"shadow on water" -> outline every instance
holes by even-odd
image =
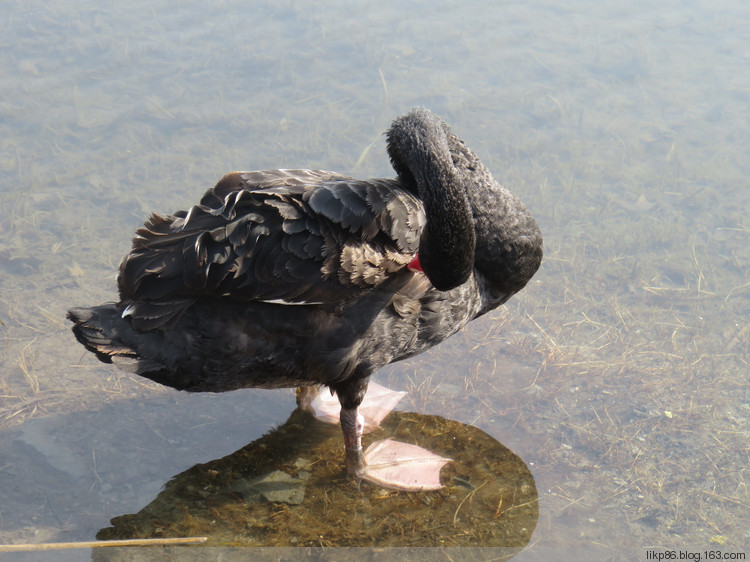
[[[485,433],[473,427],[435,416],[394,411],[377,431],[367,437],[364,445],[386,436],[414,443],[455,460],[442,470],[443,489],[435,492],[407,493],[390,491],[363,482],[359,487],[343,471],[340,428],[318,422],[306,413],[296,409],[284,424],[228,456],[202,464],[198,464],[172,478],[154,500],[136,514],[113,518],[111,527],[102,529],[96,536],[100,540],[186,536],[208,536],[210,546],[319,547],[323,546],[434,547],[474,546],[519,548],[527,545],[538,519],[537,493],[532,474],[520,458]]]
[[[93,536],[110,518],[126,509],[136,510],[156,494],[169,476],[194,464],[216,458],[236,449],[249,439],[259,438],[270,424],[281,423],[294,403],[293,395],[280,391],[239,391],[226,395],[167,393],[158,398],[113,401],[96,410],[82,411],[36,418],[0,435],[0,487],[3,491],[3,533],[16,533],[27,542],[32,539],[27,529],[34,529],[42,541],[78,541]]]

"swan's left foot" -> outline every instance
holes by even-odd
[[[441,457],[421,447],[388,439],[373,442],[364,453],[361,448],[356,450],[346,449],[345,463],[348,473],[358,480],[364,480],[385,488],[409,492],[438,490],[442,488],[440,481],[440,471],[451,459]]]
[[[341,410],[341,422],[346,452],[345,463],[348,473],[359,480],[365,480],[383,487],[404,491],[428,491],[442,488],[440,481],[440,469],[452,459],[440,457],[421,447],[388,439],[374,442],[363,454],[361,444],[363,421],[356,408]]]
[[[416,445],[400,442],[390,439],[386,439],[372,443],[364,453],[364,471],[360,478],[387,488],[405,491],[428,491],[441,489],[440,472],[443,466],[453,460],[442,457]]]

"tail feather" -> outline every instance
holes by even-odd
[[[146,377],[159,383],[179,389],[190,390],[204,390],[200,385],[200,378],[195,379],[191,370],[181,368],[180,361],[184,354],[184,348],[172,341],[170,345],[165,345],[163,334],[158,331],[142,331],[133,326],[131,317],[126,313],[123,318],[123,308],[111,302],[90,308],[71,308],[66,315],[74,324],[72,329],[78,341],[88,350],[94,353],[99,360],[105,363],[112,363],[120,369]]]
[[[90,308],[73,308],[68,311],[67,316],[74,324],[73,331],[76,338],[84,347],[95,354],[100,361],[111,364],[114,356],[137,358],[137,352],[122,339],[123,331],[129,327],[123,319],[117,306],[113,302],[102,305]]]

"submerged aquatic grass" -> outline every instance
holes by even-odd
[[[156,499],[138,513],[114,518],[112,526],[102,529],[97,536],[101,539],[168,536],[210,536],[207,546],[329,547],[334,546],[427,547],[475,546],[514,549],[527,545],[538,517],[536,488],[526,465],[510,451],[478,429],[438,417],[396,412],[369,441],[388,435],[402,441],[417,439],[422,446],[451,455],[455,461],[443,470],[444,489],[433,492],[402,493],[373,486],[347,485],[348,479],[340,465],[339,429],[312,420],[310,415],[296,410],[284,424],[229,456],[194,467],[174,477]],[[269,470],[286,478],[268,479]]]
[[[83,540],[120,512],[109,507],[146,482],[164,484],[175,472],[161,473],[156,448],[173,451],[175,436],[160,425],[169,422],[182,434],[210,421],[181,410],[179,394],[98,364],[76,345],[63,319],[68,306],[116,299],[114,273],[134,231],[150,211],[171,212],[190,205],[225,172],[238,168],[317,167],[364,175],[391,175],[380,135],[394,116],[415,104],[429,105],[468,140],[495,175],[519,194],[543,226],[546,260],[532,283],[503,309],[475,323],[433,351],[384,370],[378,377],[409,392],[407,409],[474,424],[511,449],[528,465],[539,492],[539,518],[528,552],[584,546],[613,559],[631,559],[648,547],[671,549],[747,549],[750,393],[747,382],[750,341],[750,238],[746,124],[748,120],[746,54],[731,17],[699,3],[676,11],[645,3],[554,6],[539,5],[445,13],[432,23],[396,4],[342,18],[328,4],[312,9],[286,4],[261,8],[257,43],[248,38],[246,11],[180,12],[138,4],[113,14],[83,2],[72,6],[17,6],[6,22],[0,129],[0,439],[2,497],[2,542],[55,540],[66,528]],[[58,467],[36,462],[35,471],[19,474],[17,432],[43,417],[96,411],[133,402],[110,426],[100,419],[87,430],[75,425],[87,462],[63,502],[53,509],[44,497],[59,498]],[[228,534],[248,528],[240,504],[211,514]],[[268,503],[258,525],[270,534],[292,516],[288,506]],[[109,467],[101,443],[113,439],[131,455],[126,474]],[[354,492],[343,480],[319,500],[323,510],[352,499]],[[129,419],[141,420],[136,446],[114,432]],[[465,493],[445,516],[450,519],[481,495],[487,487]],[[495,497],[485,505],[492,518],[513,514]],[[63,426],[51,428],[49,438],[63,444],[72,439]],[[198,517],[189,509],[178,514],[193,531]]]

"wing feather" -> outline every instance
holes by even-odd
[[[191,209],[166,216],[153,214],[136,233],[132,251],[122,262],[118,279],[121,298],[128,306],[128,315],[151,326],[160,326],[178,316],[192,300],[200,296],[218,296],[246,300],[254,300],[337,304],[387,282],[396,272],[403,270],[416,252],[425,220],[421,202],[402,188],[396,180],[357,180],[329,172],[310,170],[274,170],[259,172],[235,172],[226,176]]]

